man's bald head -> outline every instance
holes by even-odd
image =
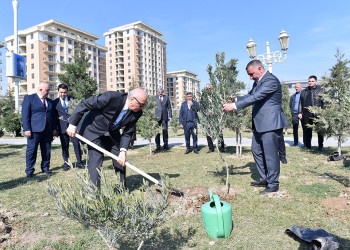
[[[50,87],[48,83],[41,82],[39,85],[38,89],[38,93],[41,98],[47,98],[50,92]]]
[[[137,88],[129,92],[128,97],[128,106],[131,111],[136,112],[144,108],[147,103],[147,94],[144,90],[140,88]]]
[[[295,87],[296,92],[300,92],[302,90],[302,86],[301,83],[297,83],[296,82]]]

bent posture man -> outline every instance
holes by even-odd
[[[73,138],[77,131],[77,127],[85,112],[90,111],[84,118],[79,128],[79,133],[86,138],[99,146],[120,157],[119,161],[113,160],[113,164],[116,174],[120,172],[120,180],[126,189],[126,174],[125,163],[127,150],[130,144],[131,137],[136,129],[136,122],[142,115],[142,110],[147,102],[147,95],[144,90],[137,88],[127,94],[113,91],[108,91],[100,95],[89,98],[79,103],[69,120],[70,125],[67,129],[67,134]],[[100,177],[98,171],[103,162],[103,153],[88,145],[88,170],[91,181],[100,189]],[[121,128],[124,128],[122,134],[119,133]]]
[[[283,128],[288,126],[287,120],[282,111],[281,102],[282,104],[282,89],[279,80],[273,75],[265,70],[262,64],[259,60],[253,60],[247,64],[246,69],[247,73],[254,82],[252,89],[247,95],[241,97],[234,103],[228,103],[224,105],[224,110],[229,111],[236,109],[242,109],[250,105],[253,105],[252,113],[253,125],[252,151],[257,168],[261,179],[257,182],[252,182],[251,185],[256,186],[266,186],[266,189],[259,193],[264,194],[278,191],[279,187],[280,164],[279,149]]]
[[[64,162],[63,166],[63,170],[65,171],[69,170],[69,165],[66,163],[69,162],[69,137],[66,132],[68,125],[68,121],[69,116],[68,111],[69,102],[74,98],[68,96],[68,86],[65,84],[60,84],[58,87],[58,93],[59,97],[54,100],[54,105],[56,113],[57,123],[58,127],[58,131],[60,138],[62,150],[62,155]],[[72,138],[72,141],[77,162],[76,163],[76,167],[81,168],[85,167],[82,161],[82,153],[79,142],[78,138]]]
[[[25,172],[28,177],[32,177],[35,171],[34,167],[36,162],[38,145],[40,144],[41,155],[42,159],[41,165],[42,173],[51,174],[50,167],[51,146],[53,135],[57,136],[56,123],[56,118],[54,114],[54,106],[52,100],[48,98],[50,90],[49,84],[45,83],[40,83],[37,93],[25,96],[22,105],[22,120],[24,133],[27,138],[26,161],[26,168]]]

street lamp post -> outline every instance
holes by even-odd
[[[285,61],[287,57],[287,51],[289,44],[289,38],[290,36],[285,32],[287,31],[282,30],[279,37],[278,38],[280,42],[281,46],[281,50],[283,51],[284,56],[282,59],[282,52],[280,51],[275,51],[271,52],[270,49],[269,43],[267,40],[266,45],[266,54],[259,54],[257,57],[258,61],[259,59],[263,64],[268,66],[268,69],[271,74],[272,72],[272,64],[275,63],[281,63]],[[256,47],[257,45],[251,38],[246,46],[250,58],[253,59],[256,57]]]
[[[13,0],[12,2],[14,13],[14,53],[17,54],[18,54],[18,22],[17,24],[18,16],[18,6],[19,4],[17,0]],[[19,78],[14,78],[15,84],[14,92],[15,96],[15,109],[18,113],[19,111]]]

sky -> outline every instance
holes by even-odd
[[[345,54],[345,58],[350,58],[350,1],[346,0],[290,1],[266,1],[198,0],[179,0],[175,1],[159,0],[135,0],[131,1],[105,0],[19,0],[18,19],[18,29],[22,30],[52,19],[59,21],[99,36],[98,44],[105,45],[103,34],[110,29],[137,21],[142,21],[162,33],[163,39],[167,41],[167,71],[188,70],[197,74],[203,88],[209,81],[206,69],[209,64],[215,66],[215,54],[219,52],[225,52],[227,62],[233,58],[238,59],[237,67],[239,71],[238,80],[246,82],[248,90],[252,86],[252,82],[246,73],[245,68],[250,59],[245,47],[251,37],[257,45],[257,54],[266,53],[266,41],[269,41],[271,51],[281,50],[279,42],[277,38],[283,28],[290,36],[289,47],[286,60],[282,63],[273,65],[273,72],[281,81],[296,80],[305,80],[311,75],[322,77],[336,62],[335,55],[337,48]],[[0,41],[5,42],[5,37],[13,35],[13,15],[12,0],[0,0]],[[6,50],[2,47],[2,95],[7,91],[7,80],[5,74],[5,58]]]

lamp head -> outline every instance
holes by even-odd
[[[280,31],[280,36],[278,38],[280,42],[281,46],[281,50],[286,51],[287,51],[289,44],[289,38],[290,36],[282,29],[281,33]]]
[[[246,44],[246,48],[248,51],[249,57],[252,59],[254,59],[256,55],[256,48],[257,44],[250,38],[250,41],[249,39],[247,46]]]

